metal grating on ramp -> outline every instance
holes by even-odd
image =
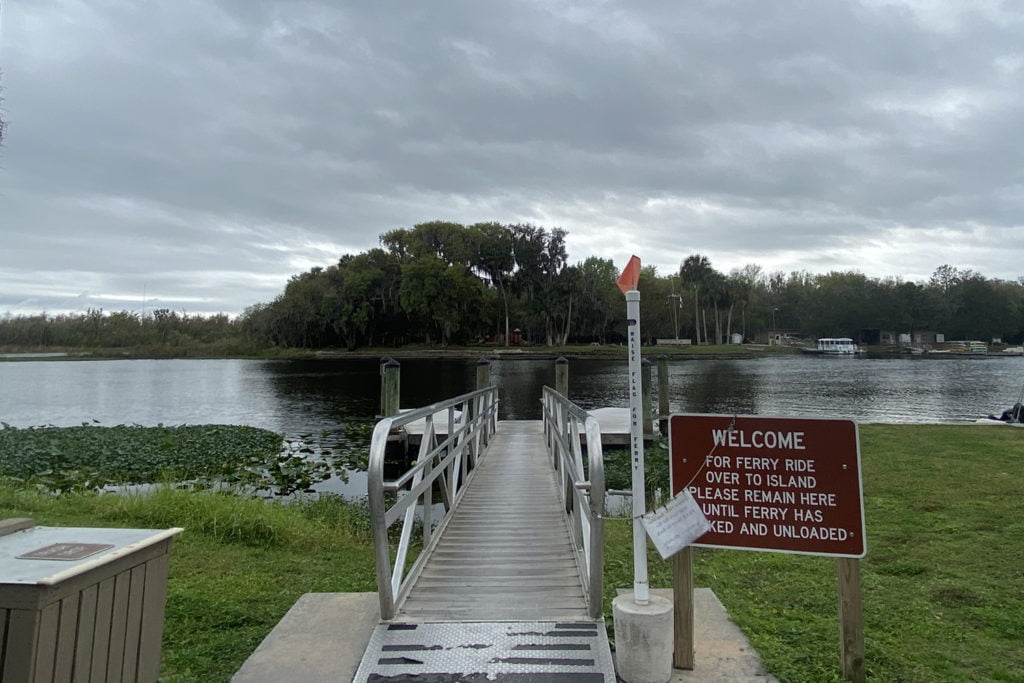
[[[527,622],[417,623],[380,624],[375,629],[353,683],[396,682],[447,683],[493,681],[511,683],[615,683],[614,667],[603,622]]]
[[[476,474],[405,600],[399,604],[396,620],[414,622],[457,621],[472,622],[536,620],[551,621],[577,621],[589,619],[588,605],[559,493],[557,475],[548,460],[541,421],[502,421]]]

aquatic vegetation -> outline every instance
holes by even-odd
[[[282,435],[254,427],[222,425],[141,427],[121,425],[110,427],[87,424],[76,427],[43,427],[15,428],[0,422],[0,474],[14,482],[57,493],[156,483],[169,483],[190,488],[241,487],[252,491],[283,495],[309,489],[313,484],[330,476],[332,470],[328,464],[284,448]]]

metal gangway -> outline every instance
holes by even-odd
[[[368,470],[368,498],[373,532],[381,622],[375,629],[354,680],[360,682],[404,676],[428,676],[430,680],[511,680],[611,682],[616,681],[603,620],[603,516],[605,493],[600,427],[595,419],[548,386],[542,390],[543,419],[538,421],[498,421],[498,389],[490,387],[380,420],[373,433]],[[394,472],[384,459],[390,443],[410,441],[420,440],[410,465]]]

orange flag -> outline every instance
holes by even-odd
[[[633,255],[617,281],[618,287],[624,294],[630,290],[637,289],[641,268],[641,264],[640,260],[637,256]]]

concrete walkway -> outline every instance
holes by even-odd
[[[695,631],[694,640],[695,668],[691,670],[673,669],[672,683],[692,681],[701,681],[707,683],[726,683],[750,681],[769,683],[779,683],[775,677],[765,673],[760,656],[752,647],[740,628],[732,621],[724,607],[710,588],[696,588],[694,592],[694,619]],[[651,593],[672,601],[672,589],[653,589]]]
[[[376,593],[309,593],[301,597],[232,678],[233,683],[333,683],[350,681],[356,672],[373,630],[379,620]],[[701,588],[694,591],[696,629],[695,646],[696,668],[691,671],[675,670],[672,681],[742,682],[753,681],[777,683],[777,679],[764,673],[760,657],[737,626],[732,622],[721,603],[710,589]],[[671,599],[671,590],[654,590],[655,593]]]

